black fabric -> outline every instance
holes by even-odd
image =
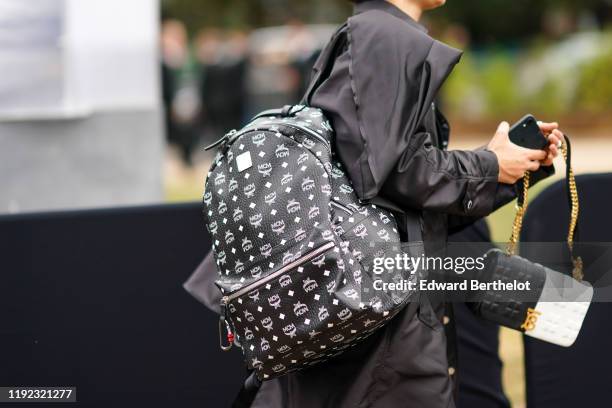
[[[463,303],[453,303],[454,318],[450,319],[447,331],[447,335],[450,344],[456,339],[457,362],[458,372],[458,390],[456,403],[458,408],[510,408],[510,404],[504,393],[502,383],[502,363],[499,357],[499,326],[493,324],[475,316],[471,310]],[[449,236],[449,242],[491,242],[490,233],[486,221],[480,220],[469,227]],[[480,253],[468,254],[477,257],[483,255]],[[454,348],[449,348],[449,353],[455,352]],[[455,356],[449,356],[449,360],[454,360]],[[478,251],[482,250],[479,245]]]
[[[529,408],[610,407],[609,385],[612,362],[612,355],[608,352],[609,346],[612,342],[612,331],[610,324],[610,317],[612,310],[610,303],[592,303],[578,338],[573,346],[566,349],[527,337],[524,338],[526,364],[527,402]],[[535,198],[530,205],[524,220],[521,242],[563,242],[566,238],[569,219],[565,182],[559,181],[548,188]],[[612,219],[609,214],[612,186],[612,173],[576,176],[580,199],[580,214],[581,242],[612,242]],[[601,277],[590,275],[589,265],[598,258],[591,258],[588,253],[579,253],[583,258],[585,265],[585,280],[597,282]],[[523,246],[521,254],[527,250]]]
[[[260,389],[262,383],[256,376],[255,372],[250,372],[245,381],[243,386],[240,390],[235,400],[232,405],[232,408],[250,408],[252,405]]]
[[[109,407],[228,407],[245,378],[240,352],[222,353],[218,347],[217,317],[187,295],[181,286],[211,246],[204,228],[200,203],[191,204],[8,216],[0,217],[0,379],[2,385],[76,386],[78,403],[64,406]]]

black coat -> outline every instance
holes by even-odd
[[[445,244],[449,230],[466,225],[490,213],[516,196],[516,187],[498,183],[498,162],[494,153],[485,149],[473,151],[446,151],[450,126],[433,104],[438,90],[461,56],[460,52],[429,37],[425,29],[400,10],[386,1],[373,0],[359,3],[342,34],[344,41],[327,78],[312,96],[311,104],[324,110],[336,133],[336,149],[360,198],[366,200],[382,197],[407,210],[420,212],[426,249],[437,249]],[[253,407],[312,408],[396,407],[441,408],[454,407],[453,390],[455,368],[453,353],[447,354],[447,334],[449,326],[444,304],[422,297],[420,302],[410,304],[386,326],[361,344],[326,363],[264,383]],[[210,258],[200,268],[214,270],[214,264]],[[323,60],[315,63],[315,70],[323,69]],[[192,291],[203,283],[191,282]],[[540,179],[546,174],[545,170],[533,178]]]

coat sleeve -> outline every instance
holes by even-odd
[[[498,184],[499,169],[496,154],[485,149],[473,151],[446,151],[439,148],[422,123],[432,107],[439,89],[461,57],[461,52],[433,39],[423,32],[385,13],[372,11],[351,17],[347,28],[350,79],[357,115],[359,134],[357,141],[359,148],[346,149],[341,156],[349,172],[356,191],[361,199],[368,200],[379,195],[407,208],[439,212],[457,216],[474,217],[486,216],[503,203],[514,198],[513,187]]]
[[[409,208],[466,216],[485,216],[493,211],[500,186],[498,182],[498,162],[494,153],[485,149],[474,151],[446,151],[435,147],[429,133],[420,133],[413,136],[411,145],[400,157],[381,189],[380,195],[402,206]]]

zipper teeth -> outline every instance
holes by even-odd
[[[266,283],[280,275],[303,264],[336,246],[334,242],[329,242],[323,245],[293,261],[274,272],[264,278],[242,288],[232,294],[223,297],[222,301],[226,304],[239,297],[251,291],[253,287],[258,287]]]

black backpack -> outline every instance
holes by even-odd
[[[219,149],[207,177],[204,198],[204,210],[219,274],[216,283],[223,294],[219,326],[221,346],[225,351],[235,343],[242,348],[248,369],[253,371],[258,380],[267,380],[310,366],[340,353],[369,335],[388,321],[411,299],[414,292],[404,291],[373,290],[375,280],[390,282],[416,280],[416,275],[405,269],[376,272],[372,267],[375,258],[393,257],[402,251],[396,220],[392,212],[374,204],[360,202],[334,152],[333,130],[321,110],[303,104],[260,113],[242,130],[231,132],[215,144]],[[343,34],[342,28],[323,52],[322,60],[330,60]],[[326,69],[320,69],[309,88],[306,101],[324,76]]]

